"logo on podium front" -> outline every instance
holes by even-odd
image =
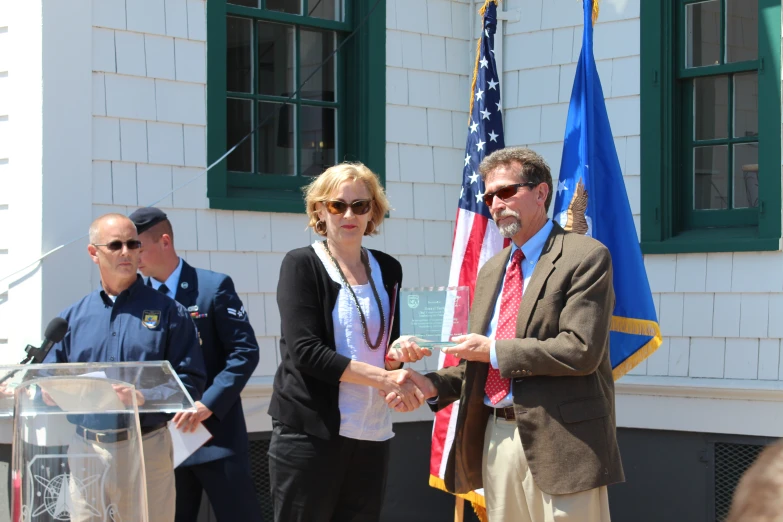
[[[98,455],[78,455],[79,460],[84,464],[80,470],[71,470],[67,468],[68,455],[37,455],[27,464],[31,484],[27,494],[28,502],[22,509],[23,513],[30,513],[33,520],[46,513],[54,521],[88,520],[97,519],[106,522],[114,522],[119,520],[119,516],[114,505],[104,506],[103,483],[108,467]]]

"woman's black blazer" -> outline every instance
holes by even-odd
[[[312,246],[291,250],[283,259],[277,290],[277,299],[281,320],[280,354],[281,362],[274,377],[274,389],[268,412],[275,419],[290,427],[323,439],[330,439],[339,435],[340,415],[338,402],[339,380],[351,360],[336,352],[332,314],[341,286],[332,280]],[[402,280],[402,268],[397,260],[382,252],[371,250],[381,269],[384,287],[390,299],[396,294],[395,316],[389,338],[392,342],[399,337],[399,291]]]

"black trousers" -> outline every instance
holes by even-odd
[[[268,455],[269,461],[271,495],[274,505],[274,522],[374,522],[379,521],[384,498],[389,460],[390,441],[376,442],[337,437],[333,440],[325,440],[295,430],[274,420]]]
[[[201,501],[202,489],[206,492],[218,522],[232,522],[236,521],[259,522],[263,521],[260,507],[255,492],[254,484],[249,465],[249,455],[243,454],[185,467],[181,466],[175,469],[176,489],[176,522],[196,522]]]

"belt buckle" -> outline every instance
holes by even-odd
[[[105,443],[104,437],[105,437],[110,434],[107,433],[99,432],[93,432],[95,442],[100,443]]]

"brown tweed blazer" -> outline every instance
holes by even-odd
[[[511,379],[517,423],[527,460],[537,486],[547,494],[569,494],[623,481],[624,475],[616,439],[614,387],[609,356],[609,325],[614,303],[611,257],[607,249],[597,241],[582,235],[566,232],[555,223],[524,294],[516,326],[517,339],[496,341],[496,348],[501,376]],[[485,428],[491,412],[483,403],[488,364],[462,361],[460,365],[429,374],[439,393],[436,411],[459,399],[460,403],[453,446],[446,468],[445,485],[450,492],[463,493],[482,487],[482,459]],[[506,248],[487,262],[478,275],[470,318],[471,332],[485,335],[502,283],[511,248]]]

